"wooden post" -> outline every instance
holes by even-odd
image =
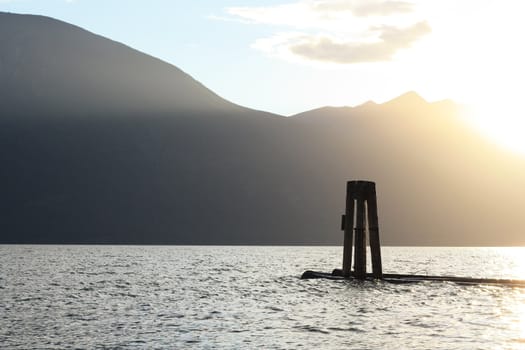
[[[347,183],[346,204],[345,213],[343,217],[342,228],[344,231],[344,238],[343,261],[343,277],[350,277],[351,271],[352,259],[354,219],[354,197],[352,193],[352,187],[350,181]]]
[[[382,270],[378,223],[377,206],[375,183],[367,181],[347,181],[346,205],[345,214],[343,215],[341,228],[344,232],[343,266],[342,273],[343,277],[349,277],[353,275],[356,279],[366,279],[366,264],[367,230],[369,236],[371,255],[373,274],[374,278],[382,278]],[[352,257],[354,261],[354,269],[352,274]]]
[[[371,183],[367,195],[367,208],[368,226],[372,265],[373,274],[374,278],[382,279],[382,271],[381,252],[379,236],[379,227],[378,222],[377,203],[375,185],[374,183]]]
[[[365,200],[362,198],[358,198],[356,202],[356,212],[355,235],[355,254],[354,275],[356,279],[361,279],[361,280],[366,278],[366,244],[365,221],[365,212],[364,208]]]

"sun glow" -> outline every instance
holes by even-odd
[[[469,106],[466,116],[467,121],[469,122],[484,135],[495,143],[508,150],[525,156],[525,112],[524,107],[519,105],[518,101],[495,101],[490,103],[482,102],[474,106]]]
[[[430,100],[449,98],[468,107],[467,120],[486,137],[509,151],[525,155],[525,107],[523,95],[525,51],[521,37],[525,29],[525,23],[521,18],[525,6],[522,2],[502,0],[497,2],[484,1],[440,2],[417,2],[423,18],[428,19],[433,33],[405,53],[407,57],[399,55],[398,58],[410,63],[410,69],[404,69],[407,79],[412,79],[415,90]]]

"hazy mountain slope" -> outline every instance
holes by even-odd
[[[338,154],[339,163],[333,167],[334,174],[345,174],[353,178],[375,179],[378,183],[384,242],[395,244],[484,244],[489,245],[525,243],[525,226],[521,222],[521,209],[525,204],[525,163],[523,159],[505,152],[483,138],[462,122],[459,107],[448,101],[428,103],[414,93],[408,93],[390,102],[380,105],[368,104],[354,108],[324,108],[304,113],[292,118],[299,124],[314,125],[320,142],[324,143],[324,154]]]
[[[177,110],[206,111],[212,109],[216,112],[223,110],[230,112],[238,107],[224,100],[185,73],[173,66],[121,44],[93,34],[75,26],[46,17],[0,13],[0,67],[2,110],[12,113],[35,112],[42,108],[47,111],[89,115],[94,112],[99,113],[107,112],[116,113],[153,113]]]
[[[51,243],[116,243],[241,244],[340,243],[339,223],[344,203],[345,182],[349,179],[370,179],[378,182],[381,235],[386,244],[522,244],[525,225],[521,220],[525,176],[524,161],[505,154],[464,126],[458,118],[455,104],[448,102],[429,104],[412,92],[381,106],[371,103],[354,108],[323,108],[287,118],[240,107],[225,101],[174,66],[68,24],[43,17],[0,14],[0,211],[0,242]]]
[[[1,175],[1,192],[0,207],[5,215],[0,223],[1,242],[77,242],[190,243],[295,242],[296,238],[283,236],[283,232],[296,231],[295,226],[305,225],[300,218],[311,204],[299,204],[287,194],[306,180],[291,181],[297,161],[303,151],[287,143],[287,131],[280,126],[286,122],[285,118],[240,107],[223,100],[177,68],[124,46],[65,23],[44,17],[0,14],[0,111],[0,158],[5,167]],[[305,239],[312,241],[317,237],[306,235]]]

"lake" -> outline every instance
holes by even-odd
[[[448,283],[425,282],[417,284],[397,285],[379,282],[300,280],[302,272],[309,269],[328,272],[341,265],[342,247],[178,246],[58,246],[0,245],[0,349],[338,349],[525,349],[525,288],[490,286],[465,286]],[[442,274],[464,276],[525,279],[525,248],[461,248],[383,247],[383,271],[392,273]]]

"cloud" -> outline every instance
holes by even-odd
[[[232,7],[227,9],[226,12],[235,18],[241,19],[250,23],[292,27],[297,28],[318,28],[323,25],[322,22],[321,14],[313,10],[310,3],[305,2],[293,3],[267,7]]]
[[[231,19],[247,23],[269,25],[280,30],[269,37],[257,39],[251,46],[272,56],[295,61],[299,60],[341,64],[351,64],[367,62],[382,62],[391,60],[399,50],[409,48],[414,42],[431,32],[430,24],[420,18],[413,2],[407,1],[379,0],[305,0],[296,2],[264,7],[232,7],[225,10]],[[281,28],[289,28],[288,32]]]
[[[352,27],[356,21],[363,18],[370,17],[382,17],[382,21],[386,21],[390,16],[408,14],[414,12],[415,7],[413,3],[404,1],[366,0],[305,0],[296,2],[264,7],[231,7],[226,9],[227,14],[235,18],[253,23],[295,27],[296,28],[319,28],[326,29],[343,28],[344,25]]]
[[[367,1],[336,0],[334,1],[320,1],[314,4],[313,3],[314,10],[325,13],[345,11],[351,12],[358,17],[381,16],[387,16],[400,13],[410,13],[414,11],[414,3],[403,1],[375,1],[371,0]]]
[[[332,38],[324,36],[317,37],[313,36],[303,36],[300,43],[288,43],[289,50],[294,54],[310,60],[321,61],[344,64],[389,61],[398,50],[410,47],[416,41],[421,37],[429,33],[431,29],[427,22],[422,21],[406,28],[401,28],[388,26],[384,26],[380,28],[372,28],[373,31],[378,31],[380,34],[377,41],[373,42],[345,42],[337,41]]]

